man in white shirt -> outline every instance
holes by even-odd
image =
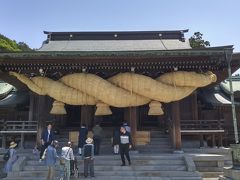
[[[61,158],[62,158],[64,162],[63,166],[64,164],[64,168],[66,172],[65,175],[67,176],[63,179],[70,180],[71,169],[70,168],[70,160],[74,160],[73,150],[72,147],[72,143],[70,142],[68,142],[67,145],[62,148]]]

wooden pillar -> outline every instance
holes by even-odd
[[[28,121],[33,121],[34,117],[34,94],[31,92],[29,92],[30,101],[29,106]]]
[[[92,106],[81,106],[81,124],[84,123],[86,124],[86,128],[87,126],[88,128],[92,126],[94,118],[94,110]]]
[[[129,108],[124,108],[124,121],[126,121],[129,125],[130,123],[130,118],[129,113],[129,111],[130,113]]]
[[[127,107],[129,108],[125,108],[124,111],[124,117],[125,119],[128,123],[131,129],[131,133],[133,144],[134,147],[136,143],[136,139],[137,123],[137,107]]]
[[[41,135],[42,132],[46,125],[47,116],[46,107],[45,109],[46,105],[45,107],[46,101],[46,96],[42,96],[38,95],[37,100],[35,104],[36,106],[36,111],[35,115],[37,116],[35,116],[37,123],[38,121],[37,132],[37,143],[40,143]]]
[[[2,134],[2,148],[4,148],[5,150],[6,146],[6,134]]]
[[[191,102],[192,106],[191,104],[192,108],[192,119],[194,120],[198,120],[198,108],[197,95],[197,91],[194,91],[191,97],[192,102],[191,100]]]
[[[172,113],[173,129],[173,146],[175,150],[181,150],[182,146],[181,139],[181,133],[180,116],[180,110],[179,101],[177,101],[172,103]]]

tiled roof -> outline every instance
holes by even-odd
[[[181,41],[176,39],[172,39],[164,40],[159,39],[157,40],[77,40],[51,41],[45,42],[39,50],[40,51],[136,51],[157,50],[164,50],[185,49],[191,49],[189,42],[190,41]]]

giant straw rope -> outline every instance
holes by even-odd
[[[127,107],[143,105],[149,103],[150,108],[149,115],[156,115],[163,114],[160,102],[166,103],[179,100],[191,94],[196,88],[208,85],[216,81],[216,75],[210,72],[202,73],[179,71],[173,71],[175,72],[166,73],[155,79],[143,75],[132,73],[120,73],[106,80],[94,74],[82,73],[77,73],[66,75],[57,81],[55,81],[46,77],[37,76],[30,79],[24,75],[14,72],[9,73],[14,76],[29,87],[29,89],[38,94],[43,95],[48,95],[57,101],[53,104],[56,108],[51,111],[51,113],[60,114],[64,114],[66,110],[60,110],[64,107],[64,103],[72,105],[97,105],[96,115],[112,114],[108,106],[121,107]]]

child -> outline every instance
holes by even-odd
[[[92,144],[93,140],[92,138],[87,138],[86,143],[88,143],[83,146],[82,154],[82,158],[84,161],[84,177],[86,178],[88,175],[88,170],[90,167],[90,176],[93,177],[94,177],[94,145]]]

